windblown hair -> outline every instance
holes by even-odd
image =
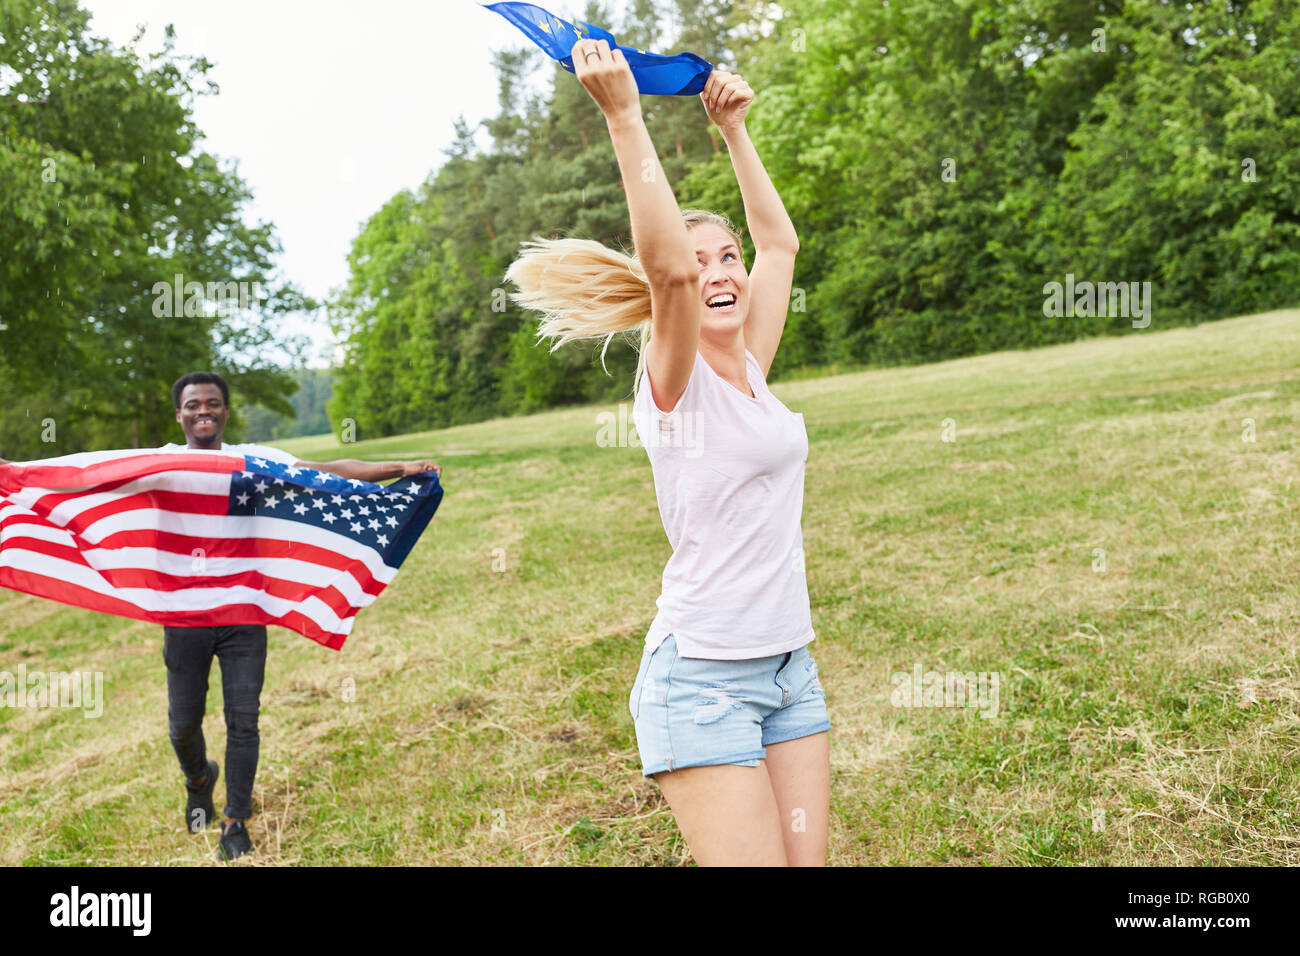
[[[634,390],[638,387],[643,374],[646,348],[651,333],[651,296],[647,277],[637,256],[611,249],[596,241],[570,238],[548,240],[537,238],[524,242],[521,252],[504,276],[521,290],[510,297],[521,306],[543,313],[537,340],[552,339],[551,353],[571,340],[605,338],[601,352],[602,368],[610,341],[619,333],[639,332],[638,362]],[[704,223],[716,224],[728,233],[740,248],[742,242],[736,230],[724,216],[703,210],[689,209],[681,211],[687,230]]]

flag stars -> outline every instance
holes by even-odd
[[[405,524],[420,507],[424,496],[405,489],[424,490],[405,481],[396,488],[275,463],[269,463],[259,472],[233,473],[230,491],[231,512],[242,506],[243,513],[299,521],[325,532],[344,535],[362,545],[385,550],[391,547]],[[280,477],[292,473],[298,477]]]

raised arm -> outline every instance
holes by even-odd
[[[795,258],[799,247],[797,234],[784,206],[751,141],[744,123],[745,115],[754,97],[754,92],[742,78],[735,74],[714,70],[700,95],[708,116],[718,127],[727,145],[744,204],[746,222],[755,247],[755,259],[750,275],[750,304],[744,327],[745,346],[757,359],[766,377],[778,348],[788,312]]]
[[[675,197],[643,121],[636,82],[621,50],[611,50],[606,40],[578,40],[572,51],[575,74],[603,112],[619,164],[623,186],[627,198],[634,246],[649,282],[652,306],[652,336],[645,355],[653,399],[662,410],[671,411],[684,391],[695,363],[699,337],[699,272],[694,252]]]

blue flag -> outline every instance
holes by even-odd
[[[506,18],[568,71],[574,73],[571,51],[577,39],[605,40],[611,49],[622,49],[641,94],[689,95],[702,92],[714,66],[695,54],[687,52],[669,56],[618,46],[612,33],[590,23],[580,22],[576,25],[560,18],[533,4],[521,2],[500,2],[483,5]]]

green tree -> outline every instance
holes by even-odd
[[[7,457],[47,455],[94,447],[157,444],[176,433],[169,386],[180,374],[198,368],[225,372],[244,405],[255,402],[286,412],[293,379],[275,364],[276,353],[292,354],[301,344],[276,332],[276,315],[312,306],[292,287],[276,280],[272,259],[279,250],[270,224],[244,224],[241,210],[251,195],[234,170],[199,148],[201,137],[190,116],[191,98],[211,89],[206,80],[207,60],[175,56],[170,28],[161,51],[142,58],[88,32],[88,15],[71,0],[29,0],[0,6],[0,217],[0,241],[6,250],[0,281],[0,394],[23,409],[35,405],[57,422],[57,442],[43,441],[27,415],[3,417],[0,436]],[[176,278],[201,285],[202,295],[164,303],[158,290],[174,286]],[[247,297],[228,301],[225,294],[242,283]]]

